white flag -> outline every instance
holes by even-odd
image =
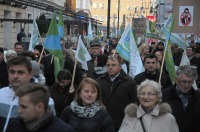
[[[89,19],[88,34],[88,40],[93,40],[93,35],[92,31],[91,20]]]
[[[135,75],[136,75],[144,71],[144,69],[142,61],[138,50],[137,45],[134,38],[132,30],[130,24],[126,27],[126,28],[123,34],[122,35],[121,39],[120,39],[118,44],[116,48],[116,52],[118,52],[121,57],[128,61],[129,61],[130,67],[129,76],[133,77],[134,79]]]
[[[130,66],[129,76],[133,77],[133,78],[138,74],[142,72],[144,72],[144,67],[139,53],[136,42],[134,38],[134,36],[130,25],[127,27],[129,27],[130,35],[130,61],[129,68]]]
[[[83,42],[82,41],[81,36],[79,36],[78,44],[75,56],[75,59],[77,59],[77,61],[81,63],[82,67],[84,70],[88,70],[87,61],[91,60],[91,56],[85,46]]]
[[[35,46],[39,44],[39,40],[38,35],[39,37],[39,32],[36,21],[34,20],[33,19],[32,30],[31,37],[29,47],[28,51],[29,49],[29,51],[33,51]]]

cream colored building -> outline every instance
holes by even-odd
[[[13,46],[16,41],[17,43],[17,35],[20,31],[21,28],[24,28],[26,34],[28,34],[28,32],[32,30],[32,24],[28,23],[21,22],[7,21],[3,21],[6,19],[17,19],[21,20],[26,19],[26,20],[31,19],[31,20],[36,18],[40,16],[40,15],[44,13],[48,13],[48,11],[38,8],[41,6],[43,9],[45,5],[49,5],[53,7],[57,7],[61,9],[63,9],[60,7],[64,7],[64,4],[65,0],[30,0],[30,2],[35,2],[35,3],[39,2],[40,4],[36,5],[39,7],[32,7],[27,5],[31,3],[29,3],[25,2],[26,5],[24,5],[20,2],[24,2],[24,0],[16,0],[16,2],[7,1],[5,0],[1,0],[0,3],[0,20],[1,18],[0,25],[0,47],[3,47],[9,49],[13,49]]]
[[[120,0],[119,21],[119,28],[124,20],[126,26],[128,23],[132,24],[132,18],[137,18],[142,16],[143,15],[144,17],[152,15],[150,12],[151,7],[154,7],[155,5],[155,0]],[[93,18],[98,20],[102,22],[102,25],[97,28],[100,30],[104,30],[105,33],[106,31],[107,23],[108,1],[109,0],[92,0],[92,2],[91,13]],[[110,29],[111,31],[114,26],[117,28],[118,26],[118,0],[111,0],[110,15]],[[142,6],[143,8],[141,8]],[[140,10],[142,9],[142,11]],[[124,15],[124,19],[123,17]]]

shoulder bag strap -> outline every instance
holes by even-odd
[[[146,130],[144,126],[144,124],[142,118],[143,117],[138,118],[140,119],[141,127],[142,125],[143,132],[146,132]]]

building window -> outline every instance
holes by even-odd
[[[101,3],[99,4],[99,8],[104,9],[104,5],[105,4]]]
[[[93,3],[93,8],[97,8],[97,3]]]
[[[99,18],[97,17],[99,16],[95,15],[92,17],[97,20]]]
[[[99,21],[104,21],[104,16],[100,16],[99,19]]]

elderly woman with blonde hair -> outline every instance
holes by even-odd
[[[165,103],[160,103],[162,98],[161,85],[151,80],[146,80],[140,84],[137,89],[137,94],[139,99],[140,105],[138,106],[135,104],[130,104],[125,108],[125,112],[126,114],[119,130],[119,132],[179,132],[178,127],[176,121],[174,117],[171,113],[171,108],[169,104]]]

